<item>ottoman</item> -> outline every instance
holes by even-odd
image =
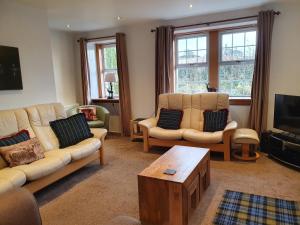
[[[259,158],[259,155],[255,150],[260,141],[257,132],[254,130],[246,128],[240,128],[242,129],[237,129],[234,134],[232,139],[233,143],[238,144],[242,146],[242,150],[234,150],[233,153],[233,157],[240,160],[246,161],[250,161],[255,160]],[[253,148],[251,150],[250,146],[251,147]]]

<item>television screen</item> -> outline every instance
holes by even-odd
[[[23,89],[20,64],[18,48],[13,47],[1,46],[0,47],[0,90],[19,90]]]
[[[276,94],[275,96],[275,100],[274,121],[274,128],[289,132],[296,134],[300,134],[300,96],[296,96],[284,95]]]

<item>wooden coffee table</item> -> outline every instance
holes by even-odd
[[[209,149],[181,146],[175,146],[159,158],[143,171],[138,176],[139,202],[139,207],[140,219],[143,225],[187,225],[189,218],[201,199],[205,189],[210,185],[210,162]],[[163,174],[166,169],[172,169],[176,170],[176,174],[172,175]]]

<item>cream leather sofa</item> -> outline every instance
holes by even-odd
[[[159,103],[157,116],[155,118],[151,118],[138,122],[143,131],[144,141],[144,151],[149,151],[150,146],[163,146],[170,147],[176,145],[181,145],[203,147],[208,148],[212,151],[220,152],[224,152],[224,160],[230,160],[230,153],[231,137],[237,127],[237,123],[231,120],[229,115],[228,123],[223,131],[211,132],[203,132],[204,121],[203,112],[206,110],[212,110],[229,109],[229,97],[227,94],[219,93],[203,93],[199,94],[161,94],[159,97]],[[179,130],[168,130],[157,127],[157,123],[159,116],[160,108],[175,109],[183,110],[183,117]]]
[[[36,137],[38,138],[45,150],[45,158],[26,165],[17,166],[12,168],[8,167],[0,155],[0,193],[4,192],[15,187],[19,187],[24,186],[33,193],[37,191],[93,161],[99,159],[101,164],[103,164],[103,144],[107,131],[106,129],[91,129],[94,137],[85,140],[73,146],[68,147],[64,149],[59,149],[59,142],[51,128],[49,122],[57,119],[66,118],[66,114],[63,106],[60,103],[46,104],[32,106],[24,108],[0,111],[0,138],[25,129],[29,131],[31,138]]]

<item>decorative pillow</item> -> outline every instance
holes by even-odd
[[[228,118],[228,110],[226,109],[221,109],[223,110],[213,111],[207,111],[209,110],[204,111],[204,129],[202,129],[206,132],[210,132],[221,131],[226,127]]]
[[[0,147],[3,146],[8,146],[12,145],[25,141],[29,140],[30,138],[29,132],[26,130],[21,130],[19,132],[9,136],[1,138],[0,141]]]
[[[33,138],[23,142],[16,144],[8,146],[0,147],[0,153],[5,161],[9,164],[10,167],[27,164],[36,161],[45,157],[44,152],[42,148],[38,139],[37,138]]]
[[[175,130],[180,128],[181,121],[183,116],[183,111],[179,110],[177,110],[161,108],[158,122],[157,126],[161,128]]]
[[[50,125],[52,129],[57,137],[59,141],[60,148],[64,148],[78,143],[86,139],[94,136],[91,132],[84,114],[83,113],[79,113],[65,119],[62,119],[50,122]]]
[[[79,110],[80,113],[84,113],[85,116],[87,121],[93,121],[97,120],[96,111],[96,107],[90,106],[88,107],[80,107]]]

